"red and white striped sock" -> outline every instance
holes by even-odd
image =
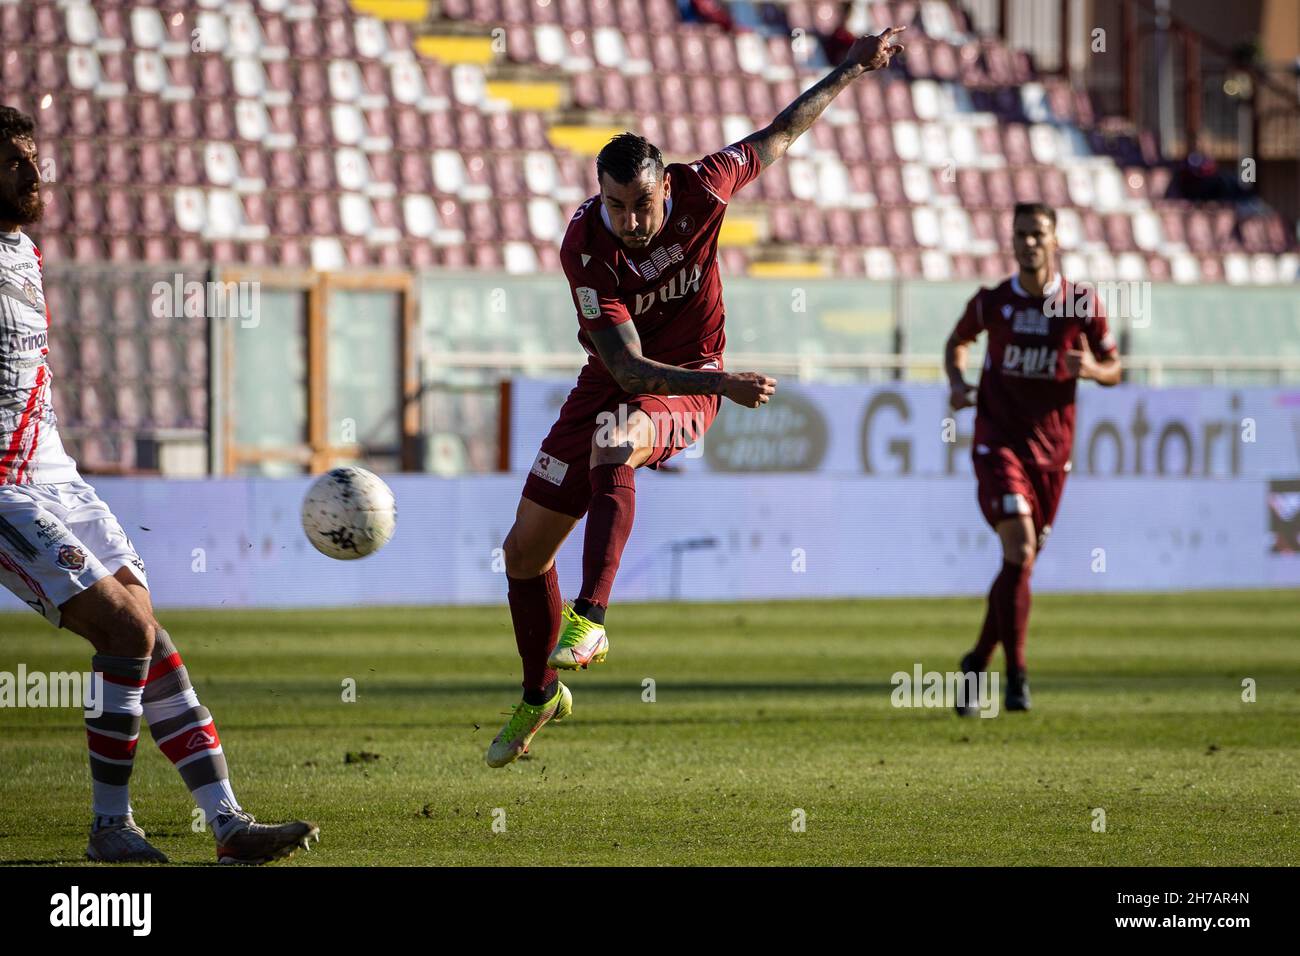
[[[98,717],[85,717],[93,791],[92,811],[96,817],[119,818],[130,814],[129,785],[142,714],[142,695],[150,662],[148,658],[134,658],[95,654],[92,659],[92,668],[101,681],[100,696],[101,713]]]
[[[178,770],[209,825],[220,839],[221,822],[217,819],[241,808],[230,785],[228,769],[217,730],[210,712],[200,704],[180,655],[167,632],[160,628],[156,631],[152,661],[143,693],[143,714],[157,745]]]

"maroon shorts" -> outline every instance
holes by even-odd
[[[977,449],[972,459],[977,480],[980,508],[989,525],[994,528],[1003,520],[1020,515],[1030,515],[1041,547],[1049,532],[1060,502],[1068,472],[1067,468],[1044,470],[1024,461],[1011,448],[994,446],[982,455]]]
[[[534,460],[524,486],[523,496],[546,508],[580,518],[586,513],[591,493],[588,474],[593,441],[599,429],[623,423],[638,409],[649,415],[655,426],[654,450],[645,464],[654,469],[699,439],[711,425],[719,409],[721,398],[714,395],[667,396],[646,394],[632,395],[584,368]],[[696,366],[721,368],[720,360]]]

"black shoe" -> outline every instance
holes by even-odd
[[[1031,709],[1031,698],[1027,677],[1023,672],[1017,675],[1009,675],[1005,699],[1005,709],[1009,711],[1027,711]]]
[[[974,661],[975,652],[973,650],[963,657],[960,663],[959,668],[964,677],[963,683],[965,687],[971,687],[975,689],[976,698],[972,700],[968,697],[964,703],[954,703],[955,711],[959,717],[970,717],[977,716],[979,712],[979,672]]]

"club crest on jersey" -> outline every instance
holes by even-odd
[[[70,571],[79,572],[85,568],[86,554],[84,550],[79,547],[71,545],[61,545],[55,559],[58,566]]]
[[[684,250],[680,244],[674,244],[666,249],[662,247],[658,247],[652,251],[650,259],[636,264],[637,271],[644,279],[651,280],[656,278],[672,265],[684,261]]]
[[[694,218],[688,215],[682,215],[675,222],[674,227],[678,234],[683,235],[689,235],[695,228]]]
[[[39,291],[34,283],[29,279],[25,279],[23,286],[23,293],[29,304],[35,307],[39,299]]]

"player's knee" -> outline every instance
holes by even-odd
[[[1010,563],[1021,566],[1028,570],[1032,569],[1036,554],[1035,543],[1031,540],[1024,540],[1011,543],[1006,550],[1005,559]]]
[[[541,554],[542,549],[530,545],[525,534],[521,532],[516,524],[507,535],[502,547],[506,574],[510,577],[520,579],[535,577],[542,571],[551,556]]]
[[[113,656],[141,658],[151,656],[155,640],[156,626],[153,618],[131,604],[119,609],[119,613],[112,615],[110,623],[101,634],[102,651]]]
[[[637,441],[626,429],[615,429],[606,434],[598,432],[593,437],[591,447],[591,466],[627,464],[637,452]]]

